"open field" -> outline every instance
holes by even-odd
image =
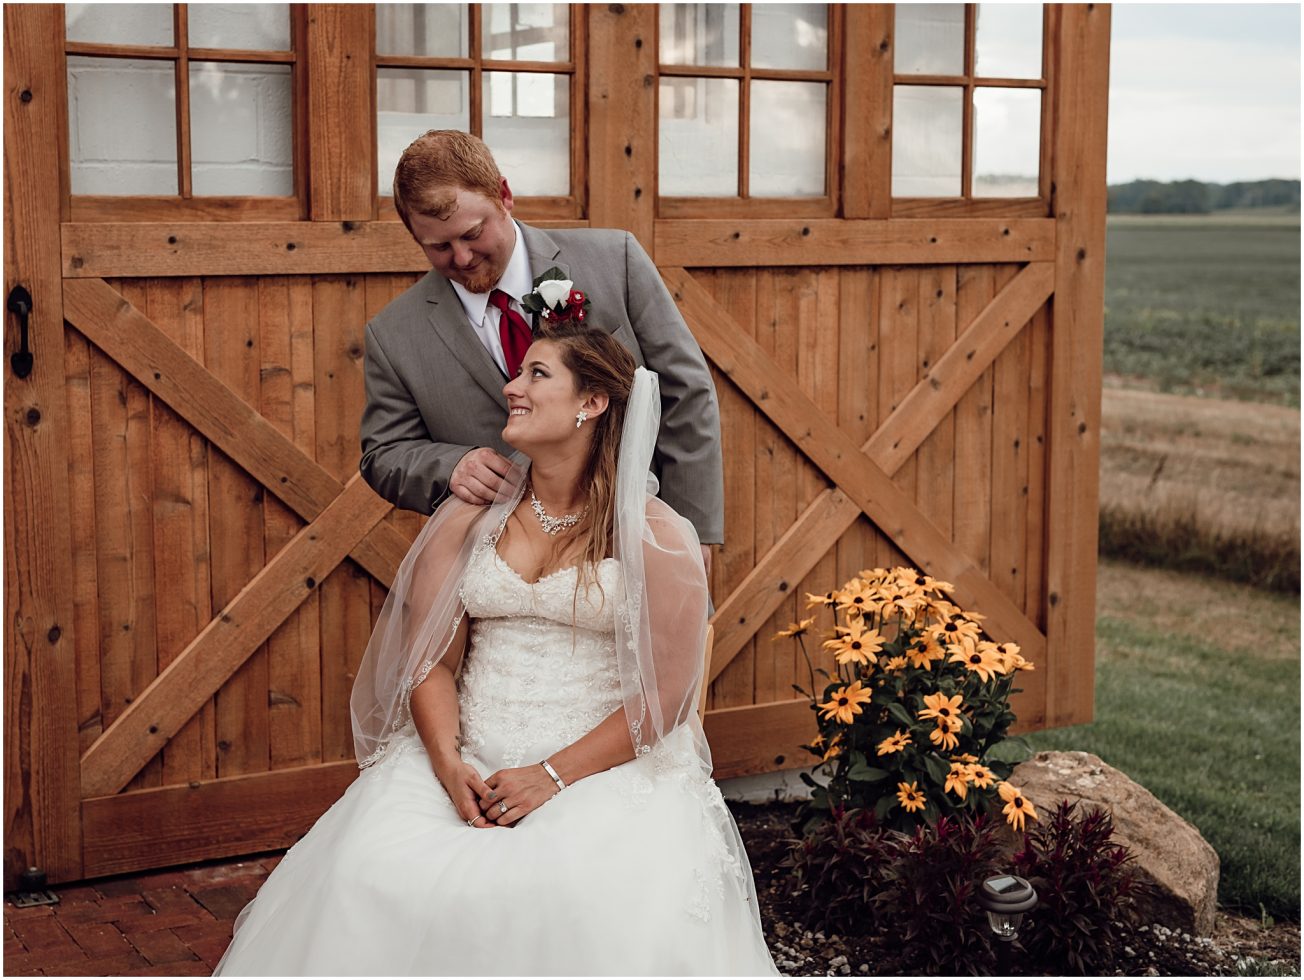
[[[1213,574],[1280,590],[1299,591],[1300,414],[1295,408],[1107,387],[1102,394],[1101,477],[1101,548],[1105,555]]]
[[[1300,220],[1298,216],[1247,213],[1200,216],[1115,215],[1108,218],[1104,357],[1105,371],[1131,386],[1299,406],[1300,339]]]
[[[1106,561],[1100,567],[1097,608],[1096,711],[1093,723],[1029,735],[1034,748],[1089,751],[1129,775],[1199,829],[1221,857],[1220,903],[1258,915],[1261,902],[1269,914],[1298,919],[1300,904],[1300,625],[1298,599],[1200,577]]]

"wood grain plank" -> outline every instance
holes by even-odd
[[[879,427],[877,388],[879,349],[878,339],[881,274],[876,268],[854,268],[840,270],[838,414],[838,425],[862,446]],[[828,534],[837,536],[838,548],[836,584],[840,585],[865,568],[875,565],[877,530],[849,503],[842,509],[847,522],[841,529],[831,528]],[[832,614],[820,609],[820,629],[832,629]],[[812,541],[823,541],[824,537],[812,537]]]
[[[1054,222],[1049,219],[950,218],[873,220],[774,218],[770,219],[660,219],[654,227],[658,266],[720,267],[737,266],[892,265],[1049,261],[1054,256]]]
[[[948,539],[952,535],[953,498],[956,475],[954,464],[954,421],[952,412],[948,411],[936,423],[915,452],[917,471],[915,498],[917,506],[937,527]],[[956,268],[952,266],[922,268],[918,281],[918,371],[921,378],[927,380],[940,361],[953,346],[956,338]],[[903,414],[911,410],[903,398]]]
[[[79,753],[89,746],[102,730],[98,574],[96,558],[96,520],[90,365],[91,345],[72,328],[65,332],[65,381],[68,403],[68,478],[72,556],[74,623],[78,707]]]
[[[358,424],[365,402],[362,372],[366,299],[361,280],[355,277],[319,278],[313,286],[316,460],[340,480],[357,473],[359,455]],[[322,758],[329,762],[353,757],[353,745],[349,701],[353,680],[371,632],[371,597],[367,575],[351,562],[345,562],[328,576],[321,589],[320,620],[321,637],[328,638],[320,653]]]
[[[155,594],[159,668],[165,668],[198,634],[211,617],[212,605],[209,559],[207,441],[161,399],[151,397],[151,436],[153,447],[153,553],[158,582],[166,584]],[[203,289],[201,280],[154,280],[147,284],[146,312],[159,329],[197,361],[204,357]],[[168,744],[163,753],[163,784],[170,785],[214,775],[216,730],[213,705],[207,702]]]
[[[956,547],[985,573],[990,568],[991,460],[991,439],[992,369],[987,365],[974,382],[955,403],[955,476],[953,528],[952,538]],[[970,323],[995,295],[992,266],[970,266],[959,269],[957,288],[957,318],[962,323]]]
[[[887,219],[891,212],[891,148],[892,94],[894,51],[892,45],[891,6],[886,4],[850,4],[845,7],[847,43],[842,53],[844,149],[842,155],[842,216],[851,219]]]
[[[314,221],[365,220],[374,217],[374,167],[358,165],[358,161],[375,161],[375,126],[372,113],[374,14],[369,4],[323,4],[308,6],[306,29],[307,111],[306,128],[308,143],[310,214]]]
[[[314,519],[342,490],[342,483],[278,432],[248,404],[167,339],[157,327],[104,282],[71,280],[64,282],[66,317],[102,350],[165,401],[218,448],[307,520]],[[381,525],[355,550],[354,559],[384,583],[389,583],[411,543],[389,525]]]
[[[52,882],[78,878],[82,868],[79,773],[76,764],[78,719],[75,628],[68,477],[68,405],[65,397],[63,323],[56,230],[61,211],[60,164],[67,156],[68,125],[66,111],[62,5],[5,5],[4,10],[4,265],[6,288],[22,282],[34,298],[28,337],[35,368],[25,380],[7,374],[4,386],[5,685],[4,862],[6,889],[14,887],[16,871],[32,864],[44,868]],[[5,317],[5,351],[19,351],[18,317]]]
[[[894,541],[923,568],[956,585],[956,601],[984,611],[995,634],[1015,640],[1036,655],[1044,644],[1044,638],[991,582],[926,520],[883,471],[863,455],[853,441],[789,384],[784,384],[783,373],[755,342],[746,337],[706,292],[684,270],[663,270],[663,275],[705,352],[803,452],[836,482],[837,486],[880,526],[888,529]],[[721,634],[729,622],[721,618]],[[723,638],[717,634],[717,651]]]
[[[656,102],[646,80],[656,78],[657,5],[651,4],[590,5],[588,9],[588,56],[589,61],[587,155],[590,168],[588,216],[596,227],[622,228],[632,232],[655,261],[654,227],[658,152]]]
[[[212,606],[223,609],[264,567],[263,486],[234,461],[218,450],[210,454],[208,473],[209,509],[214,530],[210,540],[210,563]],[[259,297],[256,279],[209,278],[204,283],[205,365],[215,378],[249,406],[259,404]],[[236,775],[267,770],[270,752],[268,706],[268,665],[265,647],[261,647],[246,658],[218,692],[215,701],[218,776]]]
[[[75,222],[62,225],[62,267],[65,278],[144,277],[231,275],[283,275],[393,273],[427,273],[431,266],[402,224],[397,221],[168,221]],[[587,220],[533,220],[537,227],[585,227]]]
[[[81,758],[82,780],[88,797],[116,793],[239,667],[342,560],[352,546],[381,519],[387,507],[357,475],[335,501],[258,572],[182,654],[173,661]]]
[[[815,760],[801,745],[813,738],[817,730],[815,714],[804,699],[792,699],[715,711],[707,714],[704,727],[711,750],[715,779],[721,779],[810,765]]]
[[[991,576],[994,583],[1003,589],[1015,604],[1026,609],[1025,582],[1027,479],[1027,458],[1026,449],[1029,363],[1026,327],[1021,327],[1015,337],[993,363],[992,453]],[[996,284],[999,291],[1016,273],[1016,269],[1004,265],[996,269]]]
[[[223,778],[190,785],[87,799],[81,807],[87,835],[85,875],[91,877],[129,873],[157,866],[163,853],[169,863],[185,863],[291,847],[358,776],[357,766],[350,762]]]
[[[267,643],[270,768],[280,769],[315,763],[320,760],[319,597],[315,591],[270,636]],[[299,378],[295,377],[295,361],[311,360],[312,341],[311,286],[307,281],[280,277],[263,279],[258,282],[260,378],[260,412],[280,432],[307,453],[312,451],[313,419],[310,414],[304,427]],[[292,510],[270,496],[264,499],[265,554],[275,555],[299,533],[304,523]],[[314,391],[314,379],[310,373],[305,381],[309,396]],[[307,342],[307,359],[294,348]]]
[[[755,547],[756,415],[748,400],[729,380],[712,367],[712,377],[720,405],[722,453],[729,464],[725,467],[725,531],[723,544],[714,550],[712,595],[717,597],[731,594],[754,565]],[[711,294],[727,309],[744,330],[753,330],[756,311],[756,276],[753,270],[703,271]],[[727,671],[710,686],[708,707],[712,709],[752,703],[755,665],[755,643],[750,639],[734,658]]]
[[[1090,721],[1094,707],[1094,606],[1098,534],[1100,412],[1106,193],[1105,151],[1111,10],[1108,5],[1067,5],[1060,12],[1058,87],[1056,94],[1053,166],[1054,209],[1057,220],[1056,289],[1051,354],[1047,540],[1051,543],[1046,566],[1049,652],[1046,723],[1055,726]]]
[[[908,268],[886,268],[881,271],[882,285],[880,304],[880,371],[878,389],[878,410],[880,418],[890,418],[918,380],[917,365],[918,302],[919,282],[917,270]],[[915,495],[915,463],[913,455],[901,459],[893,474],[894,481],[904,494],[913,500]],[[881,567],[895,567],[909,564],[903,553],[896,547],[889,534],[881,534],[877,554],[877,565]]]

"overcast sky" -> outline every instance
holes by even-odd
[[[1123,2],[1113,4],[1110,77],[1108,182],[1112,184],[1143,178],[1166,180],[1189,178],[1222,183],[1241,180],[1300,177],[1300,7],[1296,4],[1136,4]]]

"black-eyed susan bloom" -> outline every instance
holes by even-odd
[[[907,648],[905,654],[911,666],[925,670],[930,669],[934,660],[943,660],[946,654],[944,649],[933,636],[925,634],[917,637]]]
[[[806,604],[807,608],[822,607],[834,607],[837,603],[837,593],[832,591],[822,594],[806,593]]]
[[[866,629],[863,618],[852,619],[849,627],[838,627],[836,631],[839,635],[823,644],[824,647],[833,651],[839,664],[855,663],[861,665],[875,664],[878,660],[877,654],[883,647],[885,640],[875,629]]]
[[[944,792],[953,792],[962,800],[966,798],[970,779],[968,767],[962,763],[951,762],[950,770],[945,779]]]
[[[1037,816],[1033,805],[1022,794],[1018,789],[1007,782],[1000,782],[997,788],[999,795],[1006,804],[1002,811],[1011,827],[1018,831],[1023,831],[1025,818],[1035,820]]]
[[[958,745],[958,737],[952,729],[950,723],[940,723],[929,735],[929,739],[943,751],[950,751]]]
[[[949,697],[943,692],[938,691],[930,695],[925,695],[923,700],[926,707],[918,712],[918,717],[922,720],[937,719],[939,724],[947,722],[954,718],[958,719],[963,703],[963,698],[959,694]]]
[[[1003,670],[1002,660],[997,653],[995,644],[984,641],[973,647],[962,646],[950,647],[954,651],[947,661],[962,664],[970,673],[976,673],[985,684]]]
[[[869,689],[863,688],[861,682],[858,680],[845,687],[838,689],[828,701],[818,705],[823,710],[825,719],[834,719],[843,724],[851,724],[855,717],[863,711],[863,706],[871,701],[872,693]]]
[[[927,802],[925,794],[918,789],[917,782],[906,783],[901,781],[898,785],[897,797],[900,804],[906,811],[912,813],[925,808]]]
[[[976,760],[967,765],[970,783],[977,788],[982,789],[986,789],[991,786],[995,778],[993,773],[985,766],[977,764]]]
[[[956,618],[930,628],[929,633],[936,638],[938,642],[945,646],[954,645],[961,645],[974,646],[978,641],[981,631],[977,623],[967,618]]]
[[[905,669],[907,665],[907,657],[898,655],[889,658],[884,665],[884,669],[888,671],[899,671]]]
[[[911,744],[911,737],[908,731],[903,730],[899,731],[880,742],[877,747],[877,756],[883,756],[902,751],[905,747]]]
[[[773,638],[777,639],[789,637],[798,637],[806,633],[815,622],[815,618],[811,617],[790,624],[786,629],[778,631]]]

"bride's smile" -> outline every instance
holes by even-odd
[[[577,392],[575,374],[564,365],[557,344],[547,340],[537,340],[526,352],[518,375],[503,388],[509,407],[508,419],[503,431],[503,441],[534,458],[540,449],[564,449],[587,446],[592,426],[585,430],[585,423],[596,418],[606,407],[606,396]]]

